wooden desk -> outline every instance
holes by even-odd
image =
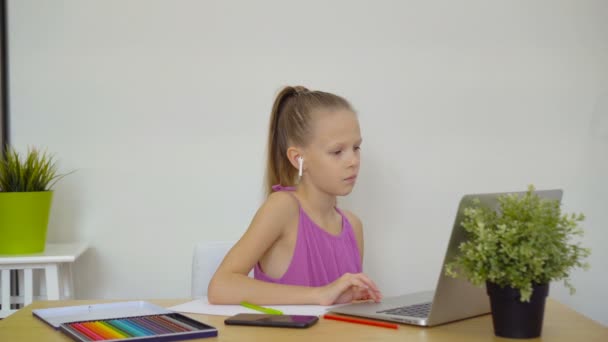
[[[258,341],[262,342],[309,341],[317,342],[326,341],[336,342],[341,341],[445,341],[456,342],[495,341],[508,341],[508,339],[494,337],[490,314],[483,316],[431,328],[423,328],[404,325],[400,325],[398,330],[321,319],[316,325],[307,329],[294,329],[228,326],[222,324],[225,317],[208,315],[188,314],[186,315],[216,327],[220,333],[217,338],[200,339],[197,341]],[[546,310],[542,338],[525,341],[561,341],[566,342],[581,341],[608,341],[608,328],[585,317],[564,305],[549,299]],[[0,341],[18,341],[22,342],[37,341],[73,341],[64,334],[55,330],[32,315],[31,309],[100,303],[109,301],[92,300],[88,301],[78,300],[68,300],[64,301],[53,301],[35,302],[0,322]],[[189,301],[185,300],[150,300],[150,302],[167,307]]]

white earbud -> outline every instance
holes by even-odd
[[[301,157],[298,157],[298,161],[299,165],[298,172],[299,177],[302,177],[303,163],[303,157],[299,156]]]

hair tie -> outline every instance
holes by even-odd
[[[309,90],[307,88],[299,86],[295,86],[297,87],[294,87],[294,95],[298,96],[309,92]]]

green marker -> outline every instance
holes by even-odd
[[[268,314],[277,315],[283,315],[283,312],[281,311],[256,305],[245,301],[244,301],[240,303],[241,306],[261,312]]]

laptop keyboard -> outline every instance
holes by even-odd
[[[402,316],[407,316],[423,318],[428,317],[431,307],[432,302],[427,302],[429,303],[425,303],[400,307],[395,308],[381,311],[376,312],[381,313]]]

